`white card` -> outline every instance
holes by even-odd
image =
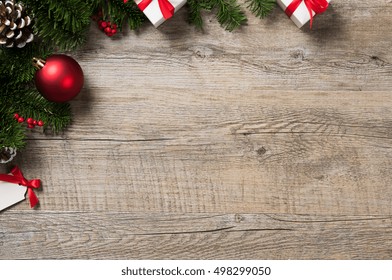
[[[27,190],[27,187],[16,184],[0,181],[0,211],[1,211],[25,199],[25,195]]]

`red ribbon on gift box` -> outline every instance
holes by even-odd
[[[3,181],[16,184],[22,185],[27,187],[28,194],[30,202],[31,208],[35,207],[36,205],[39,201],[33,189],[37,189],[40,188],[41,181],[39,179],[27,180],[23,175],[20,169],[16,166],[10,172],[14,175],[4,174],[0,174],[0,180]]]
[[[313,12],[314,10],[315,14],[320,14],[326,11],[329,5],[329,3],[325,0],[293,0],[290,5],[286,8],[285,13],[289,16],[287,17],[291,17],[293,13],[294,13],[302,2],[305,2],[305,4],[309,12],[310,16],[310,28],[312,28],[313,18]]]
[[[158,0],[158,3],[161,11],[164,18],[167,19],[171,18],[174,14],[175,9],[173,5],[168,1],[170,0]],[[138,5],[138,6],[142,12],[143,11],[150,5],[153,0],[142,0]]]

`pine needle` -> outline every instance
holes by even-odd
[[[248,6],[247,6],[253,14],[260,18],[263,18],[270,14],[272,11],[276,6],[276,0],[246,0],[246,1],[248,4]]]

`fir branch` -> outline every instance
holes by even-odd
[[[18,103],[14,105],[16,112],[19,112],[34,119],[41,120],[45,123],[45,127],[48,127],[52,129],[55,134],[62,130],[71,123],[71,108],[69,103],[54,103],[47,100],[35,89],[29,89],[21,94],[21,98]]]
[[[36,34],[42,39],[44,44],[58,47],[62,50],[72,50],[79,46],[85,42],[87,29],[90,23],[91,7],[85,2],[78,0],[24,0],[26,6],[32,11],[34,20],[34,29]]]
[[[8,114],[8,112],[0,100],[0,149],[7,147],[15,148],[19,149],[25,147],[25,131],[24,127],[15,120],[11,114]]]
[[[117,12],[122,12],[122,14],[127,16],[124,16],[124,19],[127,19],[127,22],[130,29],[133,30],[140,28],[143,23],[145,22],[146,18],[146,17],[142,11],[141,11],[133,0],[131,0],[126,3],[123,2],[123,0],[112,0],[111,2],[113,3],[112,7],[117,7]]]
[[[71,114],[70,105],[67,103],[54,103],[47,100],[36,90],[35,86],[31,84],[29,85],[22,84],[18,85],[10,85],[2,87],[1,92],[0,112],[5,115],[12,116],[17,113],[26,119],[30,117],[37,120],[41,120],[45,123],[45,128],[49,128],[53,130],[53,132],[57,133],[65,128],[71,121]],[[2,83],[4,79],[0,79],[0,83]]]
[[[236,0],[188,0],[187,3],[189,10],[189,15],[188,19],[190,23],[195,24],[197,27],[202,28],[203,22],[201,15],[201,11],[204,10],[210,11],[214,10],[218,11],[216,15],[219,23],[228,31],[232,31],[237,28],[246,23],[247,19],[244,13],[241,9]]]
[[[13,104],[9,104],[12,111],[24,116],[43,121],[45,125],[45,128],[51,128],[53,132],[57,133],[65,128],[71,121],[71,114],[70,105],[67,103],[54,103],[47,100],[34,88],[28,88],[24,89],[19,89],[19,93],[13,100]]]
[[[41,57],[43,58],[47,56],[51,53],[49,49],[47,49],[45,45],[36,43],[30,43],[21,49],[17,48],[4,48],[0,49],[0,76],[4,78],[7,77],[6,81],[4,81],[4,84],[17,84],[31,81],[33,78],[36,71],[32,64],[32,57]]]
[[[246,1],[248,4],[248,6],[247,6],[253,14],[260,18],[263,18],[270,14],[272,11],[276,6],[276,0],[246,0]]]
[[[201,14],[202,7],[201,2],[202,1],[196,0],[189,0],[187,1],[188,11],[188,22],[195,25],[197,28],[201,29],[203,25],[203,20]]]
[[[133,30],[140,28],[143,23],[146,19],[146,17],[143,12],[139,9],[134,1],[130,0],[126,3],[122,0],[113,0],[109,1],[103,0],[90,0],[90,4],[94,11],[102,10],[103,16],[105,20],[109,20],[117,24],[119,29],[121,30],[125,22],[127,22],[130,29]]]
[[[213,0],[217,2],[218,10],[217,16],[218,20],[222,27],[229,31],[233,31],[235,29],[239,27],[247,21],[247,19],[245,15],[238,4],[236,0]]]

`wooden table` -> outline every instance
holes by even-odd
[[[27,200],[0,214],[0,259],[284,259],[392,259],[392,2],[388,0],[336,0],[325,14],[316,16],[312,31],[307,27],[299,30],[278,7],[266,20],[259,20],[249,13],[248,25],[232,33],[222,30],[212,15],[206,13],[204,33],[186,24],[185,8],[157,30],[148,23],[137,33],[126,31],[124,35],[110,39],[92,25],[88,43],[82,50],[72,54],[84,69],[86,80],[84,91],[72,102],[74,122],[62,135],[44,135],[36,131],[28,133],[28,146],[13,163],[19,165],[28,178],[40,177],[45,185],[38,194],[41,204],[37,210],[30,210]],[[0,167],[2,172],[9,171],[9,165]]]

